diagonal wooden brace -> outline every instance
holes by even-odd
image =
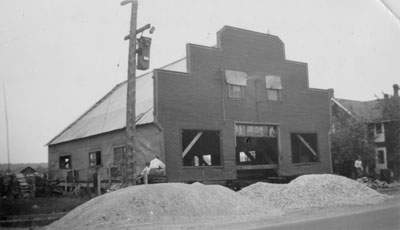
[[[199,131],[190,143],[185,149],[182,154],[182,158],[186,157],[185,156],[191,149],[201,136],[203,133],[203,131],[200,131],[200,133]]]

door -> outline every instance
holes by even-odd
[[[375,156],[376,168],[379,173],[381,169],[387,169],[387,157],[386,148],[384,147],[380,147],[375,149]]]

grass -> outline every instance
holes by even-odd
[[[66,212],[70,211],[76,207],[84,203],[90,199],[86,198],[62,197],[50,197],[48,198],[38,198],[26,199],[0,200],[0,217],[9,216],[19,215],[40,214],[46,214]]]

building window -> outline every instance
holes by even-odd
[[[317,145],[317,134],[313,133],[292,133],[291,136],[291,141],[292,159],[292,163],[304,163],[317,162],[319,161],[319,157]]]
[[[380,164],[385,164],[385,154],[383,150],[378,150],[377,153],[377,163]]]
[[[270,101],[281,101],[281,91],[283,88],[281,82],[281,78],[278,76],[266,76],[265,78],[267,93],[267,100]]]
[[[221,166],[220,140],[219,131],[190,130],[182,130],[182,151],[183,166],[192,166],[196,167],[199,166]]]
[[[281,101],[281,99],[280,90],[274,89],[267,89],[267,100],[270,101]]]
[[[114,158],[114,163],[119,164],[120,164],[124,161],[125,157],[125,146],[120,146],[122,147],[115,147],[113,152]]]
[[[71,156],[69,155],[65,155],[67,156],[60,156],[59,159],[59,165],[60,169],[71,169],[72,167],[71,160]]]
[[[278,144],[277,125],[263,125],[241,124],[235,124],[236,144],[236,165],[278,165]]]
[[[244,94],[245,86],[247,86],[247,74],[243,72],[230,70],[225,70],[226,83],[228,84],[229,92],[229,97],[232,98],[239,99],[244,98]]]
[[[375,134],[378,135],[383,133],[383,123],[376,123],[375,126]]]
[[[239,99],[244,98],[244,86],[234,85],[229,84],[229,96],[230,98],[234,98]]]
[[[101,165],[101,152],[99,151],[94,151],[89,153],[89,166],[96,166]]]

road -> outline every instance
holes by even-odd
[[[295,222],[282,224],[278,226],[272,226],[260,228],[255,229],[262,230],[306,230],[319,229],[338,230],[396,230],[400,229],[400,205],[396,206],[387,208],[371,210],[353,214],[341,216],[331,217],[301,222]]]
[[[269,217],[259,221],[240,223],[235,223],[213,226],[212,229],[227,230],[240,230],[244,229],[259,230],[400,230],[400,188],[382,193],[392,196],[384,202],[372,205],[363,205],[359,206],[355,205],[336,207],[317,208],[306,210],[297,210],[290,211],[281,216]]]

